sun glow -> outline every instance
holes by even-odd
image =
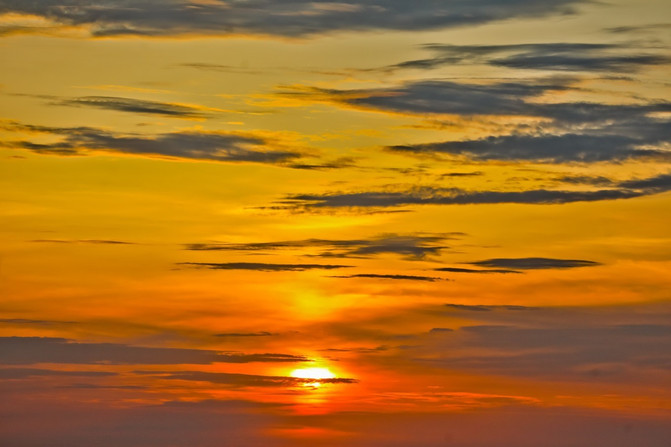
[[[295,378],[320,380],[323,379],[332,379],[337,376],[327,368],[320,368],[316,367],[314,368],[305,368],[293,370],[290,375]]]

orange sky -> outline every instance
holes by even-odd
[[[38,0],[30,2],[0,1],[0,199],[0,443],[9,447],[68,446],[136,447],[237,446],[471,447],[662,446],[671,436],[671,278],[671,165],[670,6],[663,0],[592,2],[576,0],[367,1],[185,0]]]

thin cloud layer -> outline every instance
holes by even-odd
[[[38,143],[30,141],[6,141],[4,146],[20,149],[26,149],[37,153],[55,155],[85,155],[97,152],[112,152],[136,155],[230,162],[250,162],[276,164],[282,164],[302,157],[301,153],[290,150],[274,150],[280,144],[262,137],[253,135],[236,133],[188,131],[167,133],[154,135],[134,134],[125,134],[88,127],[63,128],[27,125],[11,122],[2,127],[17,132],[44,134],[60,137],[60,141],[52,143]]]
[[[389,190],[354,192],[340,192],[317,194],[300,194],[287,196],[279,203],[268,208],[279,210],[286,210],[308,212],[331,208],[338,209],[372,209],[407,206],[428,205],[514,204],[560,204],[634,198],[663,193],[671,190],[671,174],[662,174],[653,178],[621,182],[613,188],[587,191],[557,190],[546,189],[511,191],[469,191],[457,188],[428,187],[416,187],[401,191]]]
[[[256,253],[262,253],[283,250],[317,249],[318,253],[314,256],[329,258],[367,258],[387,254],[397,254],[409,260],[420,260],[432,256],[440,255],[443,250],[450,247],[444,244],[449,240],[463,236],[463,233],[431,234],[410,234],[406,235],[390,233],[367,239],[343,240],[311,239],[289,241],[263,242],[236,244],[217,243],[209,244],[188,244],[185,249],[197,251],[236,251]]]
[[[56,101],[52,104],[64,106],[96,108],[124,112],[182,118],[206,118],[208,115],[195,107],[185,105],[144,100],[132,98],[101,96],[87,96],[77,98],[67,99]]]
[[[383,279],[402,280],[419,281],[432,282],[446,280],[443,278],[432,277],[422,276],[408,275],[374,274],[353,274],[355,275],[339,276],[331,276],[337,278],[360,278]]]
[[[616,44],[574,43],[558,42],[549,43],[502,45],[449,45],[431,44],[424,47],[437,54],[431,58],[406,61],[387,67],[387,69],[429,69],[457,64],[484,64],[519,69],[527,69],[581,72],[634,71],[645,66],[668,64],[671,60],[668,56],[660,53],[658,48],[639,48],[632,45]]]
[[[156,378],[178,380],[204,382],[236,388],[249,387],[297,387],[309,385],[317,383],[322,384],[351,384],[359,382],[355,379],[349,378],[313,379],[306,379],[282,376],[269,376],[248,374],[230,373],[219,373],[196,371],[164,372],[158,371],[135,371],[136,374],[156,376]]]
[[[284,354],[257,354],[225,353],[209,350],[193,349],[141,347],[110,343],[80,343],[61,338],[37,337],[0,337],[0,364],[11,365],[46,363],[81,364],[210,364],[220,362],[226,363],[279,362],[306,362],[308,358]]]
[[[284,264],[262,263],[233,262],[231,263],[209,263],[186,262],[177,264],[197,268],[203,268],[215,270],[246,270],[266,272],[273,272],[302,271],[320,269],[324,269],[328,270],[346,268],[352,267],[345,265],[319,264]]]
[[[472,262],[471,264],[483,267],[502,268],[506,268],[522,270],[551,269],[567,269],[572,268],[596,266],[600,265],[598,262],[586,260],[564,259],[559,259],[536,257],[531,257],[527,258],[498,258]]]
[[[396,30],[418,31],[479,24],[506,19],[568,13],[583,2],[576,0],[512,0],[503,5],[495,0],[475,0],[467,2],[450,0],[438,3],[428,0],[419,0],[409,3],[393,0],[382,0],[329,2],[306,0],[295,0],[288,2],[277,0],[194,2],[182,0],[155,1],[151,0],[95,0],[73,1],[37,0],[31,1],[1,0],[0,14],[10,14],[38,16],[52,23],[52,28],[78,26],[87,28],[92,36],[167,36],[190,35],[233,36],[243,34],[289,37],[301,37],[339,31]],[[39,28],[32,29],[28,24],[8,26],[1,32],[6,34],[44,31]]]
[[[666,146],[671,143],[669,118],[661,114],[671,111],[671,103],[660,101],[636,105],[614,104],[602,104],[591,102],[544,103],[536,100],[543,95],[555,92],[569,92],[573,90],[568,80],[513,82],[503,82],[488,84],[465,83],[441,80],[412,81],[395,87],[367,90],[343,90],[297,87],[283,91],[281,95],[308,100],[332,102],[350,107],[375,111],[423,116],[428,114],[439,115],[518,117],[534,117],[540,124],[528,126],[522,133],[514,129],[504,135],[493,135],[476,139],[387,146],[386,150],[407,155],[443,155],[481,160],[531,161],[549,163],[618,161],[630,159],[646,159],[669,161],[671,156]]]

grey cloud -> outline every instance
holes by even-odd
[[[322,250],[315,256],[331,258],[364,258],[387,253],[402,255],[407,259],[418,260],[433,255],[439,255],[443,249],[450,248],[445,245],[445,241],[461,237],[464,233],[424,234],[397,234],[392,233],[379,235],[368,239],[342,240],[310,239],[289,241],[263,242],[240,244],[227,244],[223,243],[211,244],[190,244],[185,247],[189,250],[204,251],[241,251],[256,252],[310,248]]]
[[[33,325],[42,326],[63,325],[67,325],[78,324],[77,322],[73,321],[44,320],[31,319],[17,318],[7,318],[3,319],[0,319],[0,323],[16,325]]]
[[[556,80],[552,82],[506,82],[494,84],[471,84],[448,81],[428,80],[408,83],[394,87],[366,90],[343,90],[312,88],[299,88],[280,92],[285,96],[304,98],[326,98],[333,101],[355,106],[402,113],[421,114],[506,115],[528,115],[532,107],[523,100],[535,97],[547,92],[568,90],[568,81]]]
[[[303,194],[289,196],[282,201],[278,209],[286,209],[305,212],[331,208],[381,208],[414,205],[452,205],[512,203],[525,204],[557,204],[633,198],[660,192],[654,190],[606,189],[591,191],[534,190],[504,192],[494,191],[467,191],[454,188],[450,189],[444,188],[423,187],[401,192],[376,191],[345,193]]]
[[[364,278],[381,279],[406,280],[432,282],[445,280],[444,278],[430,277],[425,276],[403,275],[397,275],[371,274],[353,274],[355,275],[339,276],[331,276],[337,278]]]
[[[566,176],[558,177],[555,180],[562,183],[575,184],[583,184],[599,186],[610,186],[615,184],[615,182],[607,177],[599,176],[583,176],[574,175],[570,176]]]
[[[263,0],[204,2],[189,2],[185,0],[171,0],[159,2],[151,0],[68,0],[64,1],[48,0],[19,1],[14,0],[1,0],[0,13],[30,14],[43,17],[64,26],[73,25],[89,26],[93,36],[169,36],[189,34],[223,36],[245,34],[255,34],[291,37],[299,37],[339,31],[398,30],[417,31],[478,24],[519,17],[530,17],[571,12],[573,6],[583,2],[576,0],[509,0],[503,5],[495,0],[474,0],[467,2],[452,0],[437,3],[431,0],[417,0],[411,3],[394,0],[382,0],[327,2],[307,0],[280,1],[276,0]],[[8,29],[5,34],[17,30]]]
[[[451,304],[444,305],[452,310],[463,311],[468,311],[485,312],[501,310],[514,311],[537,310],[539,309],[535,307],[512,305],[473,305]]]
[[[173,348],[161,348],[141,347],[110,343],[80,343],[61,338],[33,337],[0,337],[0,364],[13,365],[43,363],[96,364],[211,364],[216,362],[235,363],[266,362],[298,362],[310,360],[304,357],[281,354],[255,354],[225,353],[209,350]]]
[[[642,54],[646,49],[635,47],[629,44],[558,43],[517,44],[513,45],[451,45],[431,44],[424,47],[436,53],[434,57],[425,59],[406,61],[385,68],[389,69],[430,69],[441,66],[463,63],[472,64],[478,63],[522,69],[535,69],[565,71],[632,71],[645,65],[659,65],[671,62],[671,57],[657,53],[659,49],[647,49],[647,54]]]
[[[261,337],[277,335],[270,332],[264,331],[260,331],[262,332],[246,332],[242,333],[238,332],[239,333],[223,333],[215,334],[216,337]]]
[[[88,96],[63,100],[52,102],[56,105],[80,107],[88,107],[127,112],[181,118],[203,118],[208,115],[194,107],[176,104],[120,97],[98,96]]]
[[[471,264],[483,267],[502,268],[507,268],[524,270],[543,269],[562,269],[582,267],[597,266],[601,263],[587,260],[559,259],[536,257],[530,257],[528,258],[498,258],[472,262]]]
[[[454,141],[408,146],[393,146],[388,149],[397,152],[413,154],[430,153],[444,153],[454,155],[463,155],[476,160],[523,160],[558,163],[570,161],[591,162],[628,159],[629,158],[662,157],[669,158],[667,151],[658,151],[647,149],[637,149],[637,145],[647,142],[641,139],[620,135],[561,134],[559,135],[491,137],[479,140]]]
[[[62,128],[26,125],[18,123],[10,123],[3,126],[7,129],[25,132],[45,133],[61,137],[61,141],[47,144],[27,141],[5,141],[7,147],[26,149],[39,153],[59,155],[84,155],[89,151],[108,151],[139,155],[160,156],[203,160],[237,162],[250,162],[282,164],[301,157],[301,153],[290,151],[269,149],[274,143],[263,138],[248,134],[186,131],[153,135],[122,134],[89,127]]]
[[[621,187],[636,189],[649,189],[653,190],[666,191],[671,190],[671,173],[665,173],[658,176],[646,179],[634,180],[627,181],[620,184]]]
[[[7,380],[14,380],[31,378],[36,377],[87,377],[91,378],[117,376],[117,373],[112,372],[94,371],[66,371],[42,369],[30,368],[2,368],[0,371],[0,379]]]
[[[522,273],[516,270],[504,269],[470,269],[466,268],[446,267],[442,268],[438,268],[434,269],[436,271],[458,273],[463,273],[486,274],[499,273],[503,274],[514,273]]]
[[[295,387],[318,382],[322,384],[351,384],[359,381],[350,378],[312,379],[305,379],[281,376],[269,376],[245,374],[233,373],[218,373],[195,371],[167,372],[139,371],[135,371],[136,374],[149,375],[155,376],[162,379],[168,379],[206,382],[234,387]]]
[[[42,243],[85,243],[90,244],[113,245],[136,245],[132,242],[123,241],[111,240],[73,240],[51,239],[36,239],[29,242]]]
[[[616,161],[635,158],[669,160],[671,155],[662,145],[671,141],[669,120],[658,113],[671,111],[671,104],[663,101],[635,105],[590,103],[586,102],[562,103],[541,103],[532,101],[546,92],[571,90],[569,79],[552,81],[502,82],[490,84],[471,84],[440,80],[409,82],[395,87],[367,90],[332,90],[303,87],[280,93],[286,95],[321,101],[325,100],[355,108],[417,115],[440,114],[471,116],[512,116],[537,117],[543,124],[528,125],[521,134],[518,129],[513,129],[516,133],[469,140],[445,141],[421,144],[400,144],[386,147],[391,151],[408,155],[437,155],[464,156],[477,160],[520,160],[540,162],[583,162]]]
[[[484,175],[484,173],[480,171],[475,171],[473,172],[455,172],[442,174],[441,177],[463,177],[480,176]]]
[[[301,271],[317,269],[325,269],[329,270],[333,269],[348,268],[353,266],[340,265],[318,264],[283,264],[261,263],[233,262],[235,263],[208,263],[184,262],[177,265],[191,266],[197,268],[205,268],[215,270],[247,270],[267,272],[292,271]]]

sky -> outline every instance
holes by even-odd
[[[0,0],[0,444],[9,447],[222,447],[538,447],[669,447],[671,436],[671,10],[667,0],[414,0],[315,1],[297,0]]]

